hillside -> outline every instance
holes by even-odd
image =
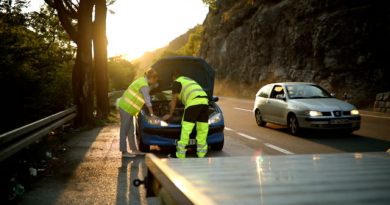
[[[157,49],[153,51],[147,52],[139,58],[132,62],[137,65],[140,69],[139,74],[144,72],[146,70],[155,62],[159,59],[165,57],[183,55],[199,55],[201,36],[204,28],[200,25],[198,25],[193,28],[188,30],[187,32],[181,35],[173,40],[165,47]]]
[[[270,82],[283,81],[305,81],[318,83],[330,91],[334,92],[340,97],[346,92],[351,98],[351,102],[364,106],[372,102],[376,93],[383,91],[390,90],[390,83],[388,83],[390,63],[387,59],[386,51],[390,46],[390,10],[385,1],[356,0],[352,1],[322,0],[226,0],[217,2],[217,8],[209,13],[204,23],[204,31],[200,56],[206,59],[217,71],[218,79],[234,86],[234,89],[246,91],[248,87],[255,88]]]

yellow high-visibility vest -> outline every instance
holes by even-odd
[[[142,87],[148,86],[147,79],[146,81],[145,77],[141,77],[134,81],[127,89],[122,96],[118,103],[118,106],[129,114],[134,116],[137,115],[142,108],[145,103],[144,98],[141,92],[140,91]]]
[[[182,102],[185,106],[185,108],[186,108],[193,105],[208,104],[208,100],[206,92],[203,89],[197,82],[187,77],[180,76],[175,81],[181,83],[182,86],[181,91],[178,97]]]

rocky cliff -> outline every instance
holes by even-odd
[[[243,87],[250,85],[258,87],[269,82],[292,81],[299,81],[316,82],[341,97],[346,92],[352,97],[351,102],[361,105],[369,105],[369,98],[379,92],[390,90],[390,65],[389,61],[390,37],[390,8],[388,1],[364,0],[218,0],[217,8],[209,13],[204,23],[204,33],[200,55],[208,61],[217,71],[218,79],[226,79]]]

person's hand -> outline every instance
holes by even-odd
[[[154,119],[158,119],[158,116],[152,114],[151,116],[150,114],[150,118]]]
[[[171,119],[171,115],[167,114],[165,115],[160,119],[164,121],[165,121],[169,119],[170,117]]]

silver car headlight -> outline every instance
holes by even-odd
[[[310,110],[312,111],[306,111],[305,114],[309,116],[314,117],[322,116],[323,115],[322,112],[316,111]]]
[[[350,111],[351,115],[359,115],[360,114],[358,110],[356,109],[354,109]]]
[[[144,116],[146,117],[146,121],[150,124],[152,125],[156,125],[164,127],[168,126],[168,123],[158,118],[153,118],[148,116]]]
[[[215,113],[217,114],[213,114],[210,118],[209,117],[208,124],[212,124],[220,122],[222,119],[222,117],[221,113]]]

